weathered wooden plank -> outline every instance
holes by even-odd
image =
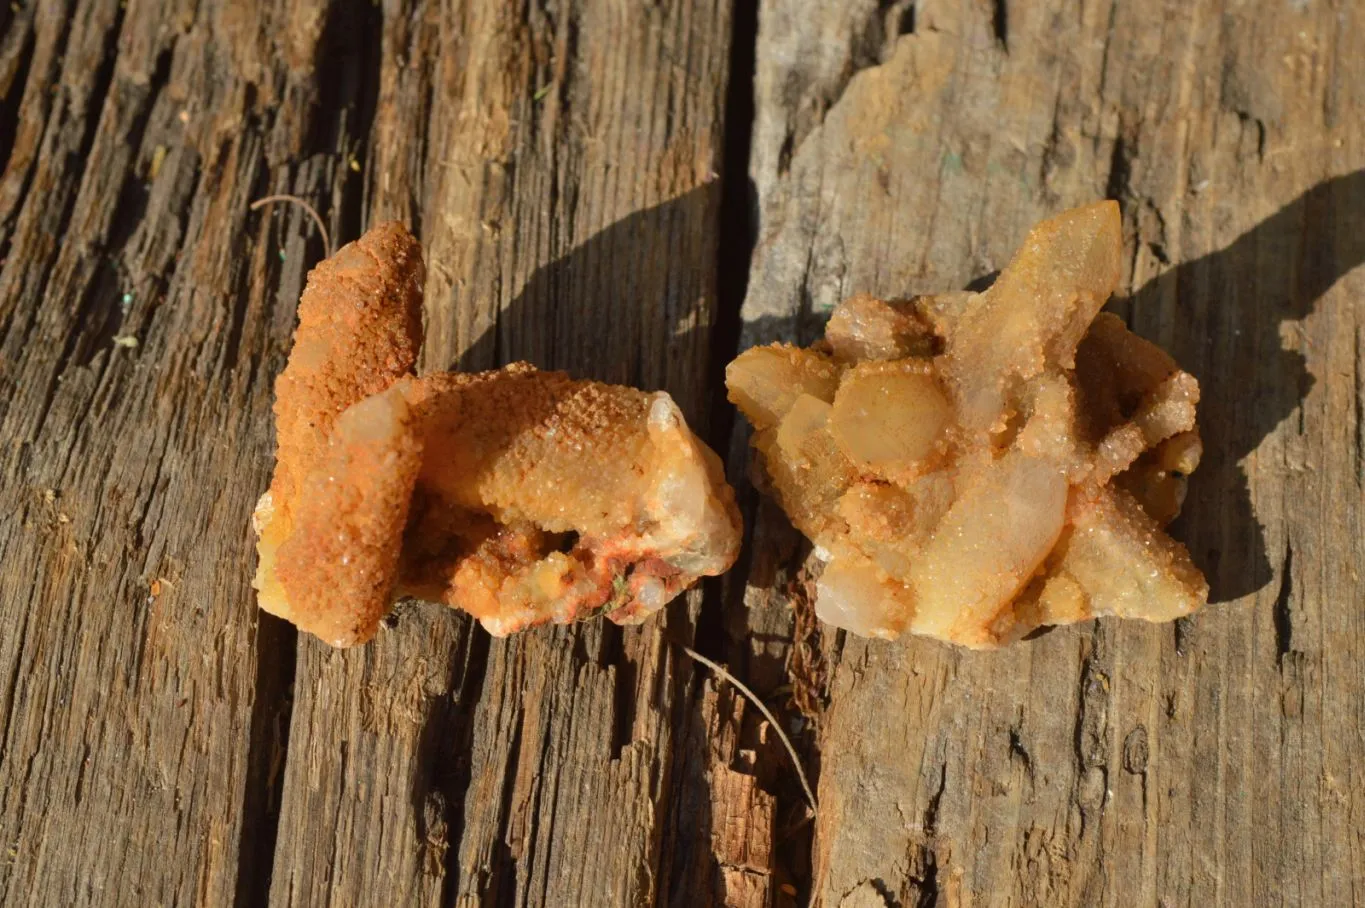
[[[428,369],[517,358],[671,391],[702,424],[715,302],[719,140],[730,4],[675,3],[636,8],[595,1],[511,11],[496,3],[170,4],[48,1],[0,9],[0,621],[0,899],[7,903],[254,903],[268,893],[274,902],[441,902],[783,904],[783,864],[801,866],[784,762],[731,698],[695,686],[667,639],[693,635],[698,599],[637,632],[596,625],[493,643],[454,614],[414,607],[365,651],[341,654],[300,642],[293,718],[294,635],[253,613],[246,514],[269,469],[269,382],[282,363],[304,266],[321,252],[297,212],[247,215],[251,197],[288,188],[314,199],[343,239],[382,216],[412,221],[430,248]],[[1055,632],[1009,653],[971,657],[926,644],[810,639],[792,679],[798,702],[819,705],[822,780],[814,894],[820,904],[1180,902],[1346,904],[1365,865],[1361,802],[1362,511],[1362,229],[1360,20],[1347,4],[855,3],[766,2],[761,17],[752,167],[763,229],[745,309],[744,342],[812,336],[822,310],[855,290],[894,294],[958,286],[999,266],[1033,219],[1104,193],[1124,202],[1133,300],[1116,306],[1201,376],[1209,452],[1181,527],[1225,603],[1174,629],[1106,625]],[[797,537],[748,492],[756,527],[743,603],[722,617],[747,675],[767,694],[785,679]],[[278,844],[271,816],[284,772]]]
[[[725,0],[632,5],[596,0],[547,5],[468,0],[457,3],[390,3],[383,6],[376,117],[363,153],[366,222],[395,215],[411,222],[425,243],[428,266],[425,369],[478,368],[519,358],[584,376],[670,391],[696,426],[707,424],[709,339],[714,321],[721,135],[730,14]],[[675,764],[708,757],[708,746],[684,734],[702,715],[689,686],[692,670],[662,634],[690,640],[700,601],[697,596],[642,628],[625,631],[598,622],[572,629],[541,628],[507,641],[492,641],[462,616],[429,605],[405,609],[395,625],[362,651],[334,652],[302,639],[271,895],[273,904],[366,903],[380,893],[393,903],[611,905],[663,900],[676,886],[710,888],[706,875],[683,883],[675,874],[700,849],[710,856],[709,797],[678,789],[707,785],[705,777],[675,775]],[[709,811],[672,809],[676,797]]]
[[[1365,24],[1350,4],[918,2],[911,18],[899,6],[769,0],[761,6],[753,174],[760,198],[760,236],[744,310],[746,341],[811,337],[821,312],[855,291],[894,296],[959,287],[1000,267],[1033,221],[1070,205],[1109,195],[1123,203],[1131,299],[1114,303],[1139,332],[1166,345],[1204,384],[1201,421],[1208,451],[1177,529],[1211,577],[1217,605],[1175,627],[1103,623],[1059,630],[1001,653],[969,654],[915,639],[887,645],[825,633],[822,650],[833,668],[822,725],[814,903],[828,905],[981,904],[1354,904],[1365,860],[1361,657],[1365,654],[1362,519],[1362,294],[1365,290],[1365,179],[1360,116],[1365,100],[1359,55]],[[757,574],[745,595],[771,628],[785,595]],[[759,525],[752,560],[770,573],[782,530],[768,514]]]
[[[48,0],[8,5],[0,51],[0,152],[0,495],[0,890],[4,904],[225,904],[250,893],[255,851],[251,789],[269,776],[275,705],[255,698],[279,687],[251,601],[248,514],[269,469],[269,381],[281,363],[308,250],[296,211],[272,222],[247,212],[247,203],[270,186],[308,192],[360,182],[336,166],[337,124],[330,115],[350,107],[341,66],[326,74],[315,67],[335,12],[323,4],[203,4],[146,0]],[[320,116],[321,83],[329,83],[329,116]]]

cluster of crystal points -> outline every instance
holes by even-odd
[[[1117,204],[1104,202],[1067,212],[1036,226],[1012,262],[984,293],[957,292],[897,302],[855,296],[835,309],[823,341],[809,349],[777,344],[744,351],[726,370],[730,397],[748,419],[769,490],[825,563],[817,584],[816,610],[822,620],[859,634],[891,638],[907,631],[978,649],[1010,643],[1037,628],[1107,615],[1163,621],[1189,614],[1206,601],[1207,585],[1184,548],[1162,530],[1180,511],[1187,476],[1198,464],[1202,448],[1195,424],[1198,383],[1159,348],[1129,332],[1120,319],[1099,311],[1119,281],[1121,238]]]

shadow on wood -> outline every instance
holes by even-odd
[[[1205,448],[1204,462],[1191,479],[1188,500],[1173,532],[1189,544],[1192,555],[1210,581],[1212,603],[1231,601],[1260,590],[1274,577],[1260,524],[1255,517],[1247,475],[1240,463],[1284,420],[1297,411],[1315,382],[1301,354],[1283,347],[1281,323],[1310,316],[1318,300],[1343,276],[1365,261],[1365,171],[1357,171],[1319,183],[1220,250],[1179,265],[1145,284],[1130,300],[1140,334],[1144,309],[1159,310],[1163,299],[1173,299],[1177,322],[1172,352],[1183,367],[1194,373],[1202,385],[1199,421]]]
[[[524,358],[544,369],[565,369],[577,377],[665,390],[674,396],[690,420],[695,420],[703,389],[682,385],[684,376],[695,383],[699,375],[678,363],[650,361],[661,353],[666,360],[688,355],[692,332],[709,330],[705,309],[716,293],[708,278],[716,260],[715,222],[719,184],[713,182],[629,215],[602,230],[565,255],[536,269],[512,301],[502,308],[494,325],[477,338],[450,368],[476,371]]]

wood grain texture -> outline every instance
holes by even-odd
[[[26,0],[0,8],[0,747],[0,905],[761,905],[1365,905],[1365,588],[1365,118],[1365,17],[1350,0],[1086,0],[762,0],[758,10],[727,0],[499,2],[495,0]],[[1212,579],[1217,605],[1173,627],[1104,623],[1055,631],[1000,654],[965,654],[923,641],[871,643],[822,632],[810,615],[799,535],[747,485],[746,431],[716,404],[718,368],[741,344],[814,337],[832,305],[856,291],[896,295],[964,286],[1000,268],[1034,220],[1103,195],[1121,200],[1128,258],[1119,312],[1201,378],[1207,453],[1178,529]],[[283,365],[306,268],[324,252],[306,217],[290,205],[249,212],[253,198],[290,191],[316,204],[339,242],[384,217],[407,220],[428,249],[425,370],[518,360],[668,392],[728,456],[752,536],[738,569],[638,630],[595,623],[495,641],[443,608],[406,604],[371,646],[338,653],[255,611],[249,514],[272,469],[271,382]],[[771,701],[819,776],[820,818],[810,824],[781,745],[731,688],[685,660],[677,641],[721,659]],[[744,241],[750,192],[759,231],[751,257]]]
[[[628,5],[602,0],[522,7],[492,0],[387,5],[381,14],[377,106],[365,157],[365,221],[398,216],[415,224],[428,257],[424,369],[481,368],[518,358],[592,378],[670,391],[695,427],[706,428],[711,327],[714,321],[723,107],[728,52],[728,2]],[[683,735],[697,717],[690,664],[660,634],[690,642],[701,601],[695,594],[660,621],[625,631],[601,622],[492,641],[465,617],[432,606],[404,610],[395,626],[366,649],[339,653],[301,639],[270,901],[278,905],[355,904],[381,891],[398,903],[561,905],[626,905],[664,900],[679,882],[665,883],[690,848],[710,854],[709,800],[695,797],[699,821],[676,812],[675,760],[688,756]]]
[[[1004,904],[1361,904],[1365,785],[1358,759],[1365,737],[1360,661],[1365,652],[1362,520],[1362,294],[1365,290],[1365,136],[1361,132],[1361,60],[1344,50],[1365,41],[1365,21],[1350,3],[918,3],[910,20],[892,5],[766,1],[760,15],[753,178],[760,195],[760,235],[743,312],[745,344],[777,337],[809,341],[831,305],[856,292],[895,296],[962,287],[1002,266],[1031,223],[1062,208],[1110,195],[1123,206],[1129,297],[1110,304],[1142,334],[1163,343],[1203,384],[1201,419],[1208,453],[1177,529],[1212,580],[1216,605],[1172,627],[1105,622],[1055,631],[1001,653],[971,654],[916,639],[887,645],[824,633],[821,651],[831,670],[820,727],[821,780],[813,897],[819,905]],[[781,519],[761,509],[753,562],[780,561]],[[744,595],[768,615],[788,597],[758,576]]]
[[[271,694],[273,670],[257,663],[268,630],[258,624],[249,587],[249,511],[270,470],[269,381],[281,364],[308,251],[295,211],[271,220],[247,213],[247,203],[270,188],[346,192],[347,176],[317,152],[334,144],[334,124],[321,116],[314,60],[323,38],[323,9],[299,4],[287,14],[272,5],[80,1],[15,4],[7,8],[0,64],[6,158],[0,188],[0,622],[0,900],[6,904],[229,904],[252,869],[245,817],[255,749],[266,748],[275,717],[257,694]]]

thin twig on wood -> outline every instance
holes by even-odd
[[[333,253],[330,237],[323,220],[315,208],[302,198],[289,194],[274,194],[259,199],[249,204],[249,210],[254,211],[265,205],[276,202],[289,202],[297,204],[302,207],[313,220],[323,240],[326,255],[329,259]]]
[[[814,814],[818,812],[817,801],[806,776],[802,763],[792,743],[774,715],[755,693],[727,670],[715,662],[683,644],[677,644],[688,656],[706,666],[736,687],[762,714],[772,726],[785,747],[795,767],[801,786]]]

